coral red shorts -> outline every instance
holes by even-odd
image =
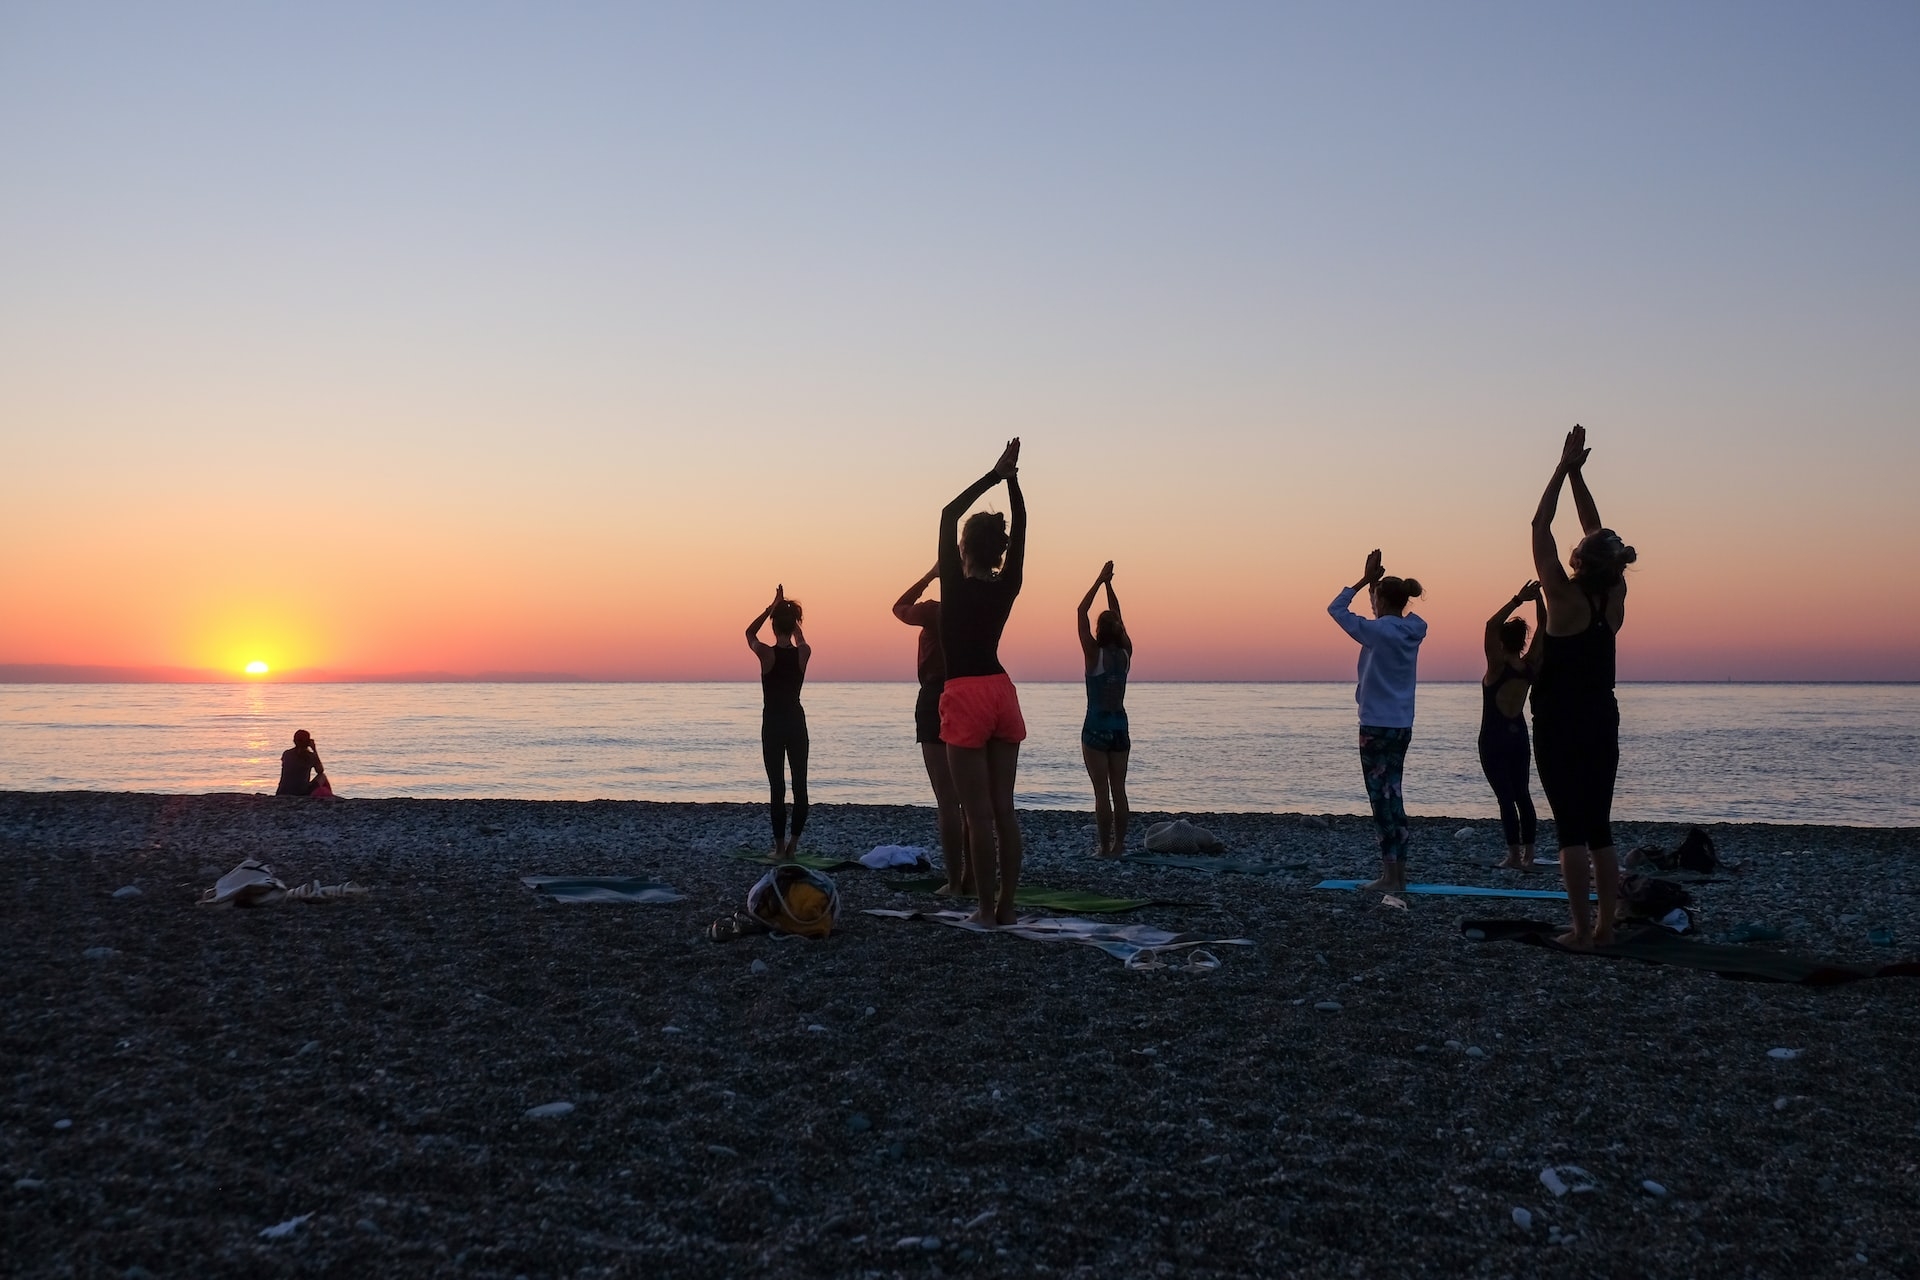
[[[982,748],[990,740],[1018,743],[1028,736],[1015,688],[1009,676],[1001,674],[948,678],[939,701],[941,730],[940,739],[948,745],[966,748]]]

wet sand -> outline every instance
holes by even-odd
[[[1195,903],[1146,908],[1121,919],[1252,939],[1209,975],[1131,971],[1098,951],[862,916],[860,907],[934,906],[863,870],[839,875],[847,928],[831,941],[705,940],[704,926],[739,907],[758,870],[723,854],[764,837],[758,806],[476,801],[278,801],[258,797],[0,793],[5,1104],[0,1131],[0,1273],[12,1275],[1079,1275],[1900,1276],[1920,1271],[1920,1100],[1912,1084],[1920,983],[1895,979],[1814,990],[1461,939],[1462,915],[1560,916],[1562,904],[1416,898],[1405,912],[1308,885],[1375,870],[1364,818],[1194,814],[1237,855],[1308,870],[1232,877],[1095,862],[1089,814],[1025,812],[1031,882]],[[1719,825],[1715,841],[1747,874],[1696,890],[1708,938],[1749,920],[1781,927],[1789,949],[1870,965],[1920,955],[1920,831]],[[291,881],[356,879],[374,891],[361,902],[248,911],[197,910],[198,892],[244,856],[266,858]],[[1501,885],[1497,825],[1464,819],[1416,820],[1414,878]],[[882,842],[933,843],[928,809],[821,805],[807,844],[850,857]],[[688,895],[666,907],[544,905],[517,878],[539,874],[650,874]],[[1556,1199],[1539,1180],[1547,1165],[1582,1167],[1597,1188]],[[1678,827],[1621,823],[1621,844],[1677,841]],[[313,1216],[277,1241],[260,1230],[306,1213]],[[560,1100],[570,1114],[528,1118],[528,1109]]]

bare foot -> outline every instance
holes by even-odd
[[[1017,922],[1017,914],[1015,909],[1011,904],[998,909],[995,914],[995,923],[1000,926],[1011,926]]]
[[[784,844],[776,842],[773,846],[769,855],[770,859],[775,862],[782,862],[789,861],[790,857]]]
[[[1096,852],[1096,857],[1104,859],[1113,859],[1120,856],[1119,851],[1115,850],[1101,850]]]
[[[1611,945],[1615,940],[1615,930],[1610,926],[1596,928],[1593,935],[1593,946],[1604,946]]]
[[[1360,892],[1395,892],[1395,885],[1393,881],[1384,876],[1360,887]]]
[[[1510,856],[1495,864],[1495,869],[1510,869],[1520,871],[1529,869],[1528,864],[1521,863]]]
[[[967,922],[989,928],[996,927],[999,923],[994,913],[983,906],[978,908],[967,916]]]
[[[1575,930],[1570,931],[1557,937],[1555,941],[1561,945],[1573,950],[1590,950],[1593,944],[1592,936],[1583,931]]]
[[[1517,869],[1524,873],[1534,873],[1545,869],[1544,864],[1534,860],[1530,860],[1517,864]]]

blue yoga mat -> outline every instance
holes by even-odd
[[[1568,895],[1563,891],[1416,883],[1408,886],[1406,891],[1410,894],[1565,901]],[[1370,882],[1359,880],[1325,880],[1313,886],[1317,889],[1351,890],[1360,888]],[[1590,894],[1590,901],[1596,897]]]

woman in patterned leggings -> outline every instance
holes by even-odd
[[[1410,831],[1402,795],[1402,772],[1413,724],[1418,650],[1428,631],[1425,619],[1405,612],[1409,599],[1422,595],[1422,586],[1416,579],[1385,576],[1379,549],[1369,555],[1361,581],[1340,591],[1328,608],[1330,616],[1361,645],[1356,695],[1359,717],[1359,743],[1363,775],[1380,844],[1383,868],[1381,877],[1365,888],[1386,892],[1403,892],[1407,886],[1406,867]],[[1369,590],[1373,619],[1361,618],[1349,605],[1362,588]]]

